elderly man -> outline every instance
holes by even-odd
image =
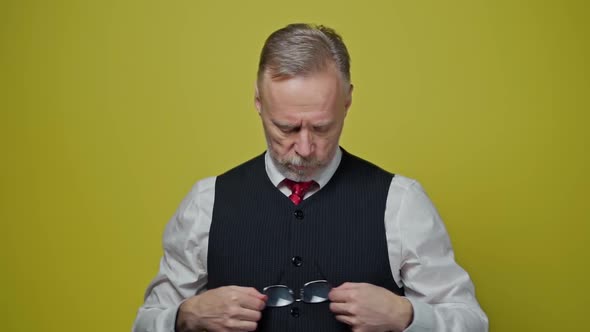
[[[387,172],[339,148],[339,140],[352,98],[349,54],[340,36],[331,28],[305,24],[292,24],[273,33],[266,41],[260,59],[254,104],[262,121],[268,148],[266,152],[219,176],[201,180],[193,188],[167,226],[164,236],[164,253],[158,274],[146,291],[145,303],[139,310],[133,331],[481,331],[488,330],[487,318],[475,298],[473,285],[467,273],[456,263],[446,229],[432,204],[417,181]]]

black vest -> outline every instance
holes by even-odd
[[[386,288],[402,296],[403,289],[398,288],[391,274],[384,225],[384,214],[388,191],[393,175],[368,162],[343,151],[341,163],[330,181],[319,191],[296,206],[272,184],[265,171],[264,155],[259,156],[217,177],[208,251],[208,289],[229,285],[253,287],[260,291],[268,285],[280,284],[288,286],[297,293],[307,281],[326,279],[335,287],[344,282],[366,282]],[[350,331],[347,326],[335,320],[328,303],[312,304],[298,302],[285,307],[264,309],[257,331]]]

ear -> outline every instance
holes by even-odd
[[[352,103],[352,92],[354,87],[353,84],[350,84],[349,88],[346,94],[345,105],[345,113],[347,114],[348,111]]]
[[[254,100],[256,109],[259,115],[260,115],[262,107],[261,102],[260,93],[259,95],[258,85],[256,81],[255,83],[255,96]]]

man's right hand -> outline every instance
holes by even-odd
[[[211,332],[224,331],[254,331],[257,327],[257,323],[261,317],[261,311],[264,309],[267,296],[258,292],[255,288],[251,288],[235,286],[225,286],[210,290],[200,294],[189,298],[180,305],[177,316],[176,327],[176,332],[200,332],[204,330]]]

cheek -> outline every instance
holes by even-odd
[[[268,137],[267,139],[270,146],[274,151],[276,154],[281,155],[288,153],[292,144],[290,139],[285,137],[282,136],[284,135],[278,134],[273,134],[271,133]]]
[[[270,127],[266,124],[265,123],[264,130],[265,134],[268,145],[269,145],[275,149],[279,149],[284,146],[286,145],[286,140],[281,133],[271,126]]]
[[[318,159],[325,160],[331,158],[335,150],[338,145],[338,139],[337,135],[332,137],[327,137],[317,140],[316,145],[316,150]]]
[[[289,145],[288,140],[288,139],[283,136],[283,135],[275,133],[276,134],[271,134],[270,139],[271,143],[275,146],[283,148]]]
[[[339,137],[340,136],[336,133],[332,133],[334,134],[327,135],[320,137],[318,137],[316,141],[317,145],[322,147],[325,148],[334,147],[332,146],[338,145]]]

